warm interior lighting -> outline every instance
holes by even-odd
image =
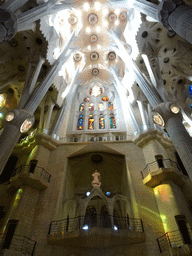
[[[99,28],[98,26],[96,29],[97,32],[100,32],[101,30],[100,26]]]
[[[84,10],[88,11],[89,9],[89,5],[90,4],[86,3],[84,5]]]
[[[109,11],[108,9],[103,9],[103,15],[107,15]]]
[[[91,30],[88,26],[86,29],[86,33],[90,33],[91,31]]]
[[[101,5],[99,2],[95,2],[95,8],[98,12],[99,9],[100,11]]]

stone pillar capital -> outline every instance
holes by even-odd
[[[175,117],[179,117],[182,121],[182,115],[180,109],[178,105],[172,102],[163,102],[158,105],[158,106],[154,108],[155,112],[159,113],[162,117],[164,119],[165,125],[165,127],[167,122],[170,118]]]
[[[1,7],[0,10],[0,42],[4,42],[10,40],[16,34],[17,30],[17,18],[15,14],[11,11],[7,9]]]

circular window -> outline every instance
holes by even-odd
[[[99,38],[95,35],[91,35],[90,37],[90,41],[93,43],[97,41],[98,39]]]
[[[90,89],[90,95],[93,96],[97,97],[98,96],[102,94],[102,88],[99,86],[96,85],[94,86]]]
[[[127,13],[125,12],[121,12],[120,14],[120,18],[123,22],[124,21],[127,19]]]
[[[90,56],[91,60],[95,60],[94,61],[98,59],[99,58],[99,54],[97,52],[93,52],[93,54],[92,52]]]
[[[88,17],[89,23],[93,25],[95,25],[97,23],[98,19],[97,15],[93,13],[91,13]]]
[[[112,13],[110,14],[109,15],[109,21],[112,23],[114,23],[117,18],[118,17],[114,14],[116,13]]]
[[[92,70],[92,74],[96,76],[97,74],[98,76],[99,70],[96,68],[95,68]]]
[[[117,57],[116,56],[115,52],[111,52],[108,54],[108,58],[111,60],[113,60]]]
[[[82,57],[81,56],[79,53],[75,53],[77,54],[74,54],[74,60],[78,62],[80,61]]]

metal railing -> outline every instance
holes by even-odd
[[[73,231],[82,230],[88,230],[92,228],[92,227],[105,228],[109,228],[114,230],[117,232],[123,230],[131,231],[144,232],[143,224],[141,219],[137,218],[118,217],[109,215],[105,216],[97,215],[94,215],[90,216],[80,216],[73,218],[67,218],[62,220],[54,221],[50,222],[49,233],[51,235],[64,234],[64,233]]]
[[[23,173],[32,173],[36,176],[40,178],[42,178],[49,183],[50,182],[51,174],[50,175],[47,171],[46,172],[44,168],[36,166],[34,168],[30,165],[21,165],[21,166],[14,169],[11,176],[12,177],[22,172]]]
[[[180,247],[186,243],[183,238],[181,232],[178,230],[177,230],[175,231],[168,232],[161,236],[162,237],[157,238],[157,242],[159,247],[160,253],[168,252],[169,248]],[[188,229],[189,237],[189,244],[191,244],[192,238],[192,230],[190,229]]]
[[[170,159],[161,159],[162,165],[161,163],[161,167],[160,165],[158,161],[159,160],[156,160],[153,162],[147,164],[145,168],[141,171],[141,174],[143,179],[150,173],[160,168],[168,168],[172,167],[175,168],[180,171],[180,168],[178,162],[173,161]]]
[[[131,140],[132,142],[132,134],[128,135],[103,135],[102,134],[95,136],[96,135],[84,136],[74,136],[76,135],[69,137],[64,137],[59,140],[62,143],[69,142],[85,142],[104,141],[126,141]]]
[[[29,255],[33,256],[34,255],[35,247],[37,242],[24,236],[14,234],[11,241],[7,239],[6,235],[5,234],[0,236],[0,248],[1,250],[8,249],[14,251],[21,251],[26,254]]]

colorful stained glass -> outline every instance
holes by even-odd
[[[96,85],[94,86],[90,89],[90,95],[93,96],[97,97],[98,96],[102,94],[102,88]]]
[[[88,120],[88,129],[92,130],[93,128],[94,130],[94,119],[93,115],[90,115],[90,118]]]
[[[94,103],[89,103],[89,111],[94,111]]]
[[[84,111],[85,104],[83,103],[81,103],[79,107],[79,111],[82,112]]]
[[[104,109],[104,104],[102,102],[98,104],[98,107],[99,111],[105,110]]]
[[[83,128],[83,115],[79,115],[78,121],[77,124],[77,130],[82,130]]]
[[[109,98],[105,96],[102,98],[102,102],[103,101],[105,102],[109,100]]]
[[[108,103],[108,109],[110,110],[114,110],[113,103],[109,102]]]
[[[110,122],[110,127],[111,129],[115,129],[116,127],[116,121],[114,116],[112,112],[110,115],[112,116],[109,118]]]
[[[84,102],[90,102],[90,98],[89,97],[85,97],[87,98],[84,98]]]
[[[103,114],[101,114],[99,120],[99,129],[105,129],[105,120]]]

